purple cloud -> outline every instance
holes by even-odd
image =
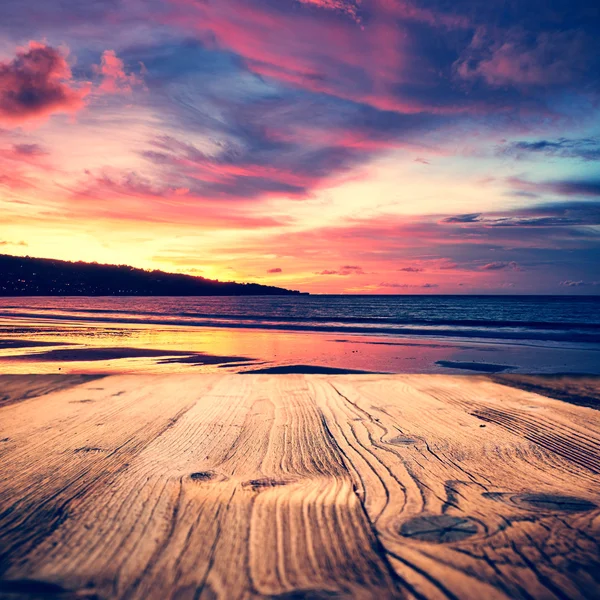
[[[363,269],[359,266],[348,265],[340,267],[338,270],[325,270],[315,273],[321,275],[336,275],[340,276],[359,275],[364,275],[365,273]]]
[[[436,288],[440,285],[431,283],[417,284],[398,283],[392,282],[381,282],[378,287],[391,288],[416,288],[427,289]]]
[[[495,262],[489,263],[482,266],[481,269],[490,271],[505,270],[522,271],[523,269],[514,261],[504,262],[506,261],[497,261]]]
[[[87,86],[79,87],[73,85],[71,70],[64,56],[57,49],[32,40],[27,47],[18,49],[15,58],[9,62],[0,62],[0,121],[9,125],[16,125],[34,119],[43,119],[54,113],[64,112],[69,113],[75,112],[84,106],[84,99],[90,90]]]

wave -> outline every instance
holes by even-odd
[[[177,317],[203,319],[216,319],[226,321],[251,322],[264,322],[273,321],[302,324],[309,323],[330,323],[388,325],[418,325],[485,328],[511,328],[540,329],[560,331],[583,330],[600,330],[600,323],[560,321],[504,320],[483,319],[413,318],[377,317],[337,317],[312,315],[308,317],[298,317],[275,314],[232,314],[189,312],[175,312],[110,309],[69,309],[67,313],[63,307],[35,307],[36,311],[43,312],[64,313],[70,317],[80,314],[110,314],[135,317],[140,316],[171,318]],[[0,317],[19,316],[23,314],[29,317],[40,316],[34,313],[0,313]],[[12,309],[19,310],[23,307],[13,306],[4,306],[3,309]]]
[[[115,311],[111,310],[84,309],[56,315],[57,308],[47,308],[54,313],[40,315],[41,309],[37,312],[0,312],[0,317],[70,322],[68,321],[115,324],[234,328],[291,331],[343,333],[348,334],[393,335],[420,337],[449,337],[493,340],[527,340],[600,344],[600,334],[590,330],[598,330],[597,324],[548,323],[546,328],[530,327],[528,322],[514,321],[502,323],[485,321],[426,320],[422,324],[429,327],[417,327],[420,323],[416,320],[380,319],[320,318],[301,319],[290,317],[263,317],[247,315],[216,315],[201,316],[197,313],[175,313],[171,315],[162,313]],[[93,316],[101,314],[106,316]]]

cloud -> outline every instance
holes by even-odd
[[[575,196],[600,197],[600,178],[593,176],[588,178],[567,179],[536,182],[517,177],[508,178],[506,182],[519,192],[525,192],[527,196],[532,193],[536,195],[541,193],[571,197]]]
[[[335,275],[339,276],[360,275],[364,275],[366,274],[363,269],[359,266],[348,265],[340,267],[338,270],[325,270],[315,273],[318,275]]]
[[[442,270],[453,270],[457,268],[459,266],[456,262],[446,259],[442,259],[444,260],[438,261],[437,267]]]
[[[150,177],[133,171],[105,168],[96,173],[87,171],[84,178],[76,182],[69,190],[69,217],[74,218],[78,217],[132,220],[141,222],[188,223],[193,222],[203,228],[213,228],[234,229],[279,227],[294,222],[291,217],[283,215],[269,215],[243,207],[229,207],[225,210],[215,199],[203,197],[191,192],[183,193],[178,181],[163,180],[160,176]]]
[[[295,171],[293,163],[287,166],[285,144],[274,140],[264,139],[248,140],[249,144],[226,143],[219,147],[215,153],[210,154],[192,145],[166,136],[153,140],[153,148],[144,152],[143,156],[161,170],[165,180],[172,179],[180,181],[178,187],[184,187],[192,193],[206,197],[237,200],[252,198],[265,198],[276,196],[303,198],[307,196],[311,188],[316,185],[319,178],[318,172],[311,173],[306,166],[303,173],[300,167]],[[280,147],[280,155],[276,157],[274,149]],[[268,157],[273,157],[273,162],[269,164]]]
[[[44,156],[49,153],[38,144],[31,143],[29,144],[17,144],[13,145],[13,150],[15,155],[28,157],[33,156]]]
[[[102,79],[98,89],[103,92],[110,94],[125,93],[129,95],[134,87],[143,85],[142,77],[132,73],[126,74],[124,67],[124,63],[116,54],[114,50],[107,50],[103,52],[100,65],[94,67],[95,72],[100,75]],[[141,66],[143,71],[143,63]]]
[[[405,267],[403,268],[397,269],[398,271],[409,272],[413,272],[413,273],[425,271],[424,270],[423,268],[415,267]]]
[[[282,271],[282,269],[280,268],[272,268],[267,270],[267,273],[281,273]]]
[[[446,217],[440,220],[440,224],[465,224],[467,228],[475,229],[486,228],[500,228],[517,227],[526,228],[591,226],[600,225],[600,202],[594,201],[579,202],[575,201],[563,201],[536,205],[528,207],[516,208],[508,211],[485,214],[479,213],[471,215],[461,215]],[[588,189],[593,189],[593,183],[584,184]]]
[[[279,92],[276,97],[240,98],[218,97],[218,119],[202,118],[199,122],[181,124],[209,138],[211,142],[202,146],[167,135],[155,137],[142,155],[166,179],[178,179],[180,185],[199,195],[230,200],[264,199],[279,197],[303,200],[311,197],[314,191],[343,181],[347,174],[369,162],[372,158],[388,149],[414,145],[423,131],[431,127],[436,119],[421,115],[401,115],[381,112],[369,107],[356,105],[323,96],[285,92]]]
[[[15,242],[3,240],[0,240],[0,246],[14,246],[27,247],[28,245],[27,243],[23,241]]]
[[[494,261],[496,262],[489,263],[482,266],[480,269],[490,271],[505,270],[522,271],[523,269],[514,261],[508,261],[510,262],[502,261]]]
[[[529,35],[520,28],[513,28],[505,31],[483,26],[477,29],[469,46],[455,64],[456,73],[463,79],[483,79],[488,84],[495,87],[507,86],[542,86],[567,84],[580,78],[583,68],[579,61],[580,57],[585,55],[586,41],[580,31],[543,31],[534,36]]]
[[[347,14],[357,21],[359,20],[357,16],[360,5],[360,0],[298,0],[300,3],[317,7],[328,10],[338,11]]]
[[[555,140],[523,141],[513,142],[500,148],[501,154],[514,156],[520,158],[528,154],[540,154],[544,156],[572,159],[579,159],[585,161],[596,161],[600,160],[600,138],[563,138]]]
[[[450,106],[436,98],[417,97],[419,84],[437,82],[433,69],[429,69],[420,55],[424,29],[428,33],[466,28],[469,24],[465,17],[439,9],[425,8],[406,0],[367,0],[361,3],[317,0],[299,2],[292,0],[248,2],[244,0],[221,0],[217,2],[196,2],[189,0],[173,0],[168,14],[157,12],[157,19],[172,26],[177,26],[193,32],[208,44],[234,53],[242,58],[246,67],[254,73],[283,85],[330,96],[383,110],[411,114],[427,111],[435,113],[465,111],[464,103],[450,102]],[[403,91],[402,84],[407,82],[416,84],[414,88]]]
[[[589,196],[600,197],[600,178],[593,178],[595,179],[583,180],[566,180],[546,183],[543,187],[557,194],[568,196]]]
[[[439,284],[430,283],[418,284],[397,283],[391,282],[381,282],[378,287],[387,288],[415,288],[428,289],[435,288],[439,287]]]
[[[470,223],[477,222],[481,216],[481,213],[473,213],[471,214],[466,214],[453,216],[442,219],[441,223]]]
[[[71,70],[64,56],[57,49],[32,40],[27,47],[18,49],[15,58],[9,62],[0,62],[0,122],[10,126],[18,125],[33,120],[42,120],[55,113],[73,113],[84,107],[84,100],[89,91],[89,86],[74,86]]]
[[[38,144],[24,143],[20,144],[14,144],[9,147],[0,147],[0,183],[6,186],[14,189],[31,187],[35,187],[40,179],[36,177],[36,172],[44,176],[56,171],[50,159],[50,153],[43,147]]]
[[[560,286],[573,287],[592,286],[596,286],[600,285],[600,282],[596,281],[591,281],[589,282],[581,280],[576,281],[570,280],[560,281]]]

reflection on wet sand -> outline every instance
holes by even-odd
[[[178,326],[165,326],[154,324],[105,324],[78,322],[50,322],[37,319],[11,319],[0,319],[0,372],[9,373],[217,372],[248,372],[259,368],[268,370],[285,368],[286,372],[313,372],[317,369],[334,369],[338,372],[418,373],[453,372],[500,372],[579,372],[598,373],[600,366],[596,351],[574,345],[567,349],[533,341],[526,343],[501,340],[445,339],[353,334],[334,337],[327,333]],[[485,360],[491,353],[495,356],[493,361]]]
[[[485,363],[440,360],[436,362],[436,364],[445,368],[466,370],[489,373],[498,373],[510,370],[514,370],[516,367],[508,365],[504,365]]]
[[[114,348],[106,347],[80,348],[56,349],[41,352],[8,356],[3,359],[9,361],[43,362],[54,361],[75,362],[98,361],[132,358],[161,358],[160,363],[165,364],[173,362],[200,364],[216,364],[245,362],[252,361],[246,357],[209,355],[202,353],[191,354],[184,351],[121,347]]]

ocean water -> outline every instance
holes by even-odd
[[[184,370],[184,364],[203,371],[224,368],[243,371],[282,365],[308,365],[359,370],[395,372],[497,371],[562,372],[600,372],[600,297],[472,296],[285,296],[277,297],[117,297],[0,298],[0,370],[53,370],[59,362],[68,363],[68,370],[104,370]],[[80,354],[81,360],[72,360],[76,354],[54,351],[69,345],[71,350],[109,348],[134,349],[159,352],[153,357],[123,350],[120,358],[110,358],[111,365],[89,352]],[[221,363],[181,358],[185,352],[239,359]],[[178,356],[160,355],[161,350],[181,352]]]

